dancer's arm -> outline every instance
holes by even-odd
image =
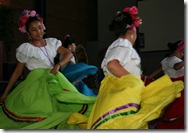
[[[25,64],[18,62],[16,67],[12,75],[11,76],[11,77],[5,90],[3,94],[0,99],[0,103],[2,103],[6,98],[8,94],[17,80],[21,75],[23,71]]]

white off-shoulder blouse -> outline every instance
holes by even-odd
[[[113,42],[109,47],[102,62],[101,67],[103,70],[105,75],[110,74],[114,75],[108,70],[107,65],[108,62],[114,59],[117,59],[120,63],[126,70],[132,74],[134,74],[139,77],[141,77],[141,68],[140,70],[141,64],[140,66],[141,60],[138,54],[135,49],[134,49],[132,44],[131,44],[129,40],[120,38],[119,38]]]
[[[54,60],[54,59],[57,54],[57,50],[62,44],[63,43],[59,40],[55,38],[47,38],[45,39],[46,43],[46,46],[44,47],[36,47],[31,44],[27,42],[20,45],[16,50],[16,57],[19,62],[24,63],[25,63],[27,68],[30,70],[32,70],[38,68],[53,68]]]
[[[170,56],[172,57],[167,57],[162,60],[161,62],[162,68],[164,72],[164,73],[169,75],[169,77],[173,78],[177,78],[183,76],[184,76],[185,70],[184,66],[180,69],[179,70],[175,70],[174,67],[175,64],[178,63],[182,62],[182,59],[179,58],[175,56]]]

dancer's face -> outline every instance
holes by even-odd
[[[36,21],[31,22],[29,26],[29,30],[28,28],[29,32],[29,34],[30,34],[33,40],[41,40],[42,39],[44,34],[44,30],[41,22],[36,20]]]

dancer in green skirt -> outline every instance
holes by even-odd
[[[16,57],[18,61],[17,66],[14,71],[5,90],[0,99],[1,106],[0,107],[0,128],[3,129],[68,129],[75,129],[86,128],[87,118],[89,115],[96,98],[91,96],[86,96],[78,92],[76,88],[58,71],[60,67],[68,62],[73,54],[63,47],[61,41],[54,38],[49,38],[43,39],[45,27],[43,23],[43,19],[34,11],[24,10],[21,15],[19,22],[19,30],[23,33],[27,33],[29,37],[29,41],[22,44],[17,48],[16,53]],[[21,75],[25,66],[30,70],[30,72],[24,81],[23,81],[15,88],[11,91],[13,86],[17,80]],[[77,123],[77,124],[68,125],[72,122],[68,118],[75,116],[71,114],[76,114],[83,118],[81,124]],[[64,58],[54,65],[54,59],[57,53],[61,54]]]

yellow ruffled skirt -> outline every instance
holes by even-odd
[[[153,82],[145,87],[143,81],[132,74],[128,74],[120,78],[113,77],[115,76],[108,75],[104,78],[101,84],[100,90],[93,108],[87,123],[87,129],[147,129],[148,127],[147,123],[152,120],[158,118],[162,112],[163,108],[173,101],[175,98],[180,97],[180,93],[184,86],[182,81],[172,82],[170,78],[166,75]]]
[[[148,122],[157,118],[161,115],[164,108],[176,98],[181,96],[180,93],[182,89],[183,91],[184,86],[182,81],[172,82],[170,78],[166,75],[151,83],[145,87],[141,79],[132,74],[124,76],[120,78],[117,78],[111,75],[108,75],[102,80],[98,96],[91,113],[88,119],[78,113],[74,113],[68,120],[68,124],[78,124],[83,130],[84,128],[91,129],[148,129]]]

